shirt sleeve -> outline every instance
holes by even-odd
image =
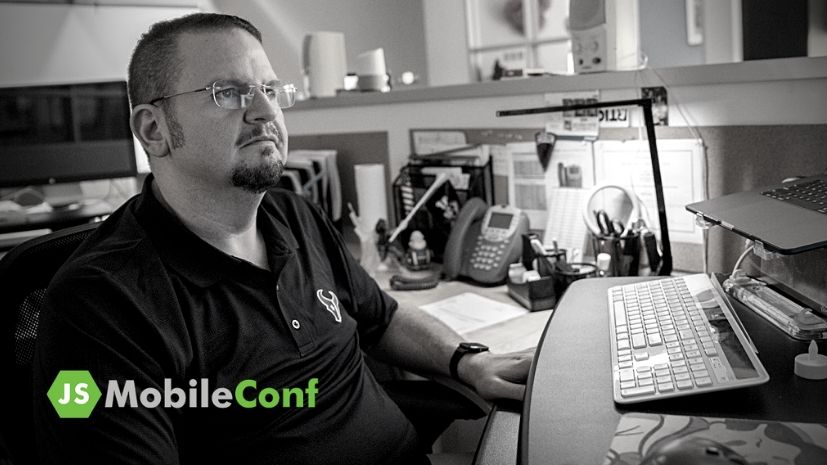
[[[41,315],[33,368],[34,422],[38,447],[43,463],[177,464],[179,459],[173,425],[176,410],[163,408],[125,407],[111,408],[108,383],[117,381],[122,388],[128,380],[135,383],[137,393],[150,386],[164,392],[156,381],[164,378],[165,365],[172,358],[164,353],[163,344],[159,343],[157,326],[144,316],[131,288],[102,273],[76,272],[69,278],[57,279],[49,289]],[[72,419],[60,418],[46,394],[61,370],[87,370],[102,394],[88,418]],[[67,397],[59,385],[62,398]]]

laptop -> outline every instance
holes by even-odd
[[[800,179],[795,181],[724,196],[687,205],[686,209],[691,212],[702,215],[704,219],[751,239],[762,242],[767,249],[787,254],[798,253],[827,246],[827,173]]]

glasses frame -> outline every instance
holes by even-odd
[[[241,84],[236,87],[242,88],[246,85],[249,91],[244,95],[253,96],[256,89],[260,90],[266,95],[266,90],[271,89],[278,93],[281,92],[292,91],[294,94],[293,101],[290,105],[284,106],[278,105],[277,98],[272,101],[280,108],[283,109],[292,107],[295,103],[295,94],[297,90],[294,84],[290,83],[280,83],[280,81],[272,81],[280,84],[276,85],[268,84]],[[226,80],[218,80],[205,87],[193,90],[176,93],[156,98],[147,103],[157,106],[156,103],[162,101],[175,97],[188,94],[210,91],[212,95],[212,100],[219,108],[227,110],[235,110],[231,108],[222,107],[218,102],[216,94],[216,88],[217,84]],[[238,108],[239,109],[244,109],[248,107],[249,103]],[[243,98],[241,101],[246,102]],[[248,102],[252,102],[251,98]]]

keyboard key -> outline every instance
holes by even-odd
[[[676,385],[679,390],[685,390],[692,389],[694,386],[692,382],[693,381],[683,380],[682,381],[678,381],[677,380]]]
[[[653,384],[649,386],[642,386],[634,388],[628,389],[621,389],[621,396],[626,398],[633,397],[637,397],[641,396],[655,394],[655,389]]]
[[[675,380],[678,381],[691,380],[691,378],[689,374],[685,372],[683,373],[676,373],[675,376]]]
[[[631,343],[633,348],[638,349],[642,348],[646,346],[646,342],[645,337],[641,334],[633,334],[631,339]]]
[[[694,371],[693,369],[692,373],[693,375],[696,379],[701,378],[709,377],[709,372],[706,370],[700,370]]]
[[[639,351],[634,354],[635,361],[643,361],[648,360],[649,356],[648,352],[643,351]]]
[[[625,307],[623,302],[618,302],[614,302],[615,325],[625,325],[626,323]]]
[[[699,387],[703,387],[712,385],[712,381],[709,377],[705,377],[703,378],[697,378],[696,377],[695,382]]]
[[[632,369],[623,369],[618,372],[619,378],[621,382],[628,381],[632,381],[635,379],[634,372]]]
[[[650,373],[650,377],[642,377],[638,379],[638,385],[641,386],[653,386],[654,384],[654,378],[652,378]]]
[[[670,392],[674,391],[674,386],[670,381],[669,383],[659,384],[658,385],[658,391],[661,392]]]
[[[636,383],[633,381],[628,381],[624,382],[621,382],[620,385],[621,389],[628,389],[636,387]]]

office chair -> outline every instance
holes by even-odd
[[[0,299],[0,369],[5,381],[0,383],[0,399],[4,399],[9,410],[4,409],[0,427],[0,465],[5,465],[7,459],[14,465],[36,463],[32,408],[32,363],[37,335],[39,314],[47,286],[56,272],[75,250],[79,244],[95,230],[98,224],[92,223],[65,229],[24,242],[12,250],[0,260],[0,282],[3,286]],[[417,430],[423,448],[428,448],[455,419],[477,419],[487,413],[472,401],[457,392],[431,381],[389,380],[382,384],[391,397],[412,422]],[[374,371],[381,371],[375,364],[369,364]]]
[[[420,447],[430,454],[434,443],[455,420],[476,420],[488,414],[488,408],[484,409],[476,402],[464,394],[435,381],[426,379],[406,379],[399,369],[367,356],[366,361],[369,368],[389,396],[411,422],[416,430],[420,441]]]
[[[32,404],[32,364],[37,336],[39,314],[47,286],[56,272],[82,241],[94,231],[98,224],[92,223],[68,228],[24,242],[13,249],[0,260],[0,279],[3,289],[0,295],[0,369],[4,379],[0,384],[0,397],[4,406],[0,429],[0,464],[11,463],[15,465],[37,463],[37,454],[35,449]]]

